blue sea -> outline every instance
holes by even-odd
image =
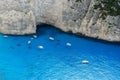
[[[120,43],[112,43],[99,40],[97,40],[89,38],[66,33],[63,32],[58,29],[52,27],[48,25],[41,25],[43,26],[38,26],[37,33],[32,35],[19,36],[15,36],[7,35],[9,37],[4,37],[4,35],[0,33],[0,80],[120,80]],[[82,61],[86,60],[90,62],[87,64],[83,64]],[[53,37],[54,39],[55,40],[50,40],[49,37]],[[72,46],[67,46],[66,43],[70,43],[71,45]],[[39,49],[38,46],[42,46],[43,48],[44,49]],[[35,34],[38,38],[33,37]],[[28,44],[28,42],[29,41],[32,43]]]

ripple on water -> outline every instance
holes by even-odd
[[[46,26],[39,28],[36,35],[16,36],[10,36],[6,38],[1,35],[0,36],[0,80],[120,80],[120,75],[119,77],[120,71],[120,63],[119,65],[120,59],[120,45],[109,44],[103,43],[100,41],[95,41],[91,39],[80,37],[79,38],[74,35],[70,34],[67,34],[49,26]],[[87,64],[82,64],[81,60],[86,60],[90,62]],[[38,49],[38,46],[42,46],[40,45],[44,46],[44,49]],[[69,46],[71,47],[66,46],[66,42],[67,44],[68,42],[73,46]],[[28,45],[27,41],[32,41],[30,45]],[[54,41],[49,40],[50,36],[52,36],[52,38],[50,38]]]

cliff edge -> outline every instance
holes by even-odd
[[[108,16],[105,20],[99,19],[100,11],[96,10],[96,12],[93,7],[95,3],[95,0],[82,0],[82,2],[75,2],[75,0],[1,0],[0,3],[0,32],[5,34],[20,35],[36,33],[36,25],[39,24],[44,23],[52,25],[66,32],[70,31],[71,32],[77,34],[83,34],[83,35],[96,38],[111,41],[120,41],[120,16],[112,17],[114,16]]]

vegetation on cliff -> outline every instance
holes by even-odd
[[[96,4],[94,5],[94,9],[98,9],[102,12],[101,13],[100,17],[103,19],[104,19],[108,16],[116,16],[120,15],[120,0],[96,0]],[[76,0],[76,2],[81,1],[83,0]]]

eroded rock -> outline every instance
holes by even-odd
[[[0,3],[0,32],[6,34],[20,35],[36,33],[36,25],[42,23],[44,23],[52,25],[66,32],[69,31],[76,34],[82,34],[86,36],[102,39],[110,41],[120,41],[120,16],[114,17],[108,16],[107,19],[103,20],[99,18],[98,18],[100,14],[100,11],[94,11],[93,8],[94,3],[95,5],[95,0],[82,0],[82,2],[75,2],[75,0],[1,0]]]

